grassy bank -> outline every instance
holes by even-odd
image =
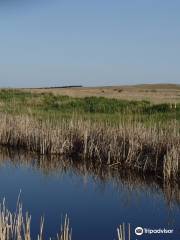
[[[35,152],[41,155],[62,155],[76,159],[92,160],[110,167],[116,165],[120,168],[125,168],[134,169],[143,172],[150,172],[166,179],[178,179],[180,168],[179,164],[180,152],[180,147],[179,126],[176,121],[164,128],[158,125],[154,125],[150,127],[143,126],[144,124],[136,122],[125,122],[115,126],[116,127],[110,126],[106,123],[86,121],[80,119],[62,120],[55,123],[48,120],[40,121],[37,120],[28,116],[14,116],[5,114],[1,114],[0,119],[0,144],[4,146],[8,146],[16,148],[21,148],[25,150]]]
[[[41,155],[62,155],[76,159],[91,160],[110,167],[116,166],[120,168],[131,169],[146,173],[157,175],[167,180],[178,180],[180,171],[180,127],[179,121],[180,111],[180,105],[162,104],[155,105],[145,101],[136,102],[102,98],[91,97],[82,99],[65,96],[56,96],[52,94],[38,94],[14,90],[1,90],[0,95],[0,144],[4,146],[10,146],[16,148],[20,148],[37,153]]]
[[[176,119],[180,119],[180,103],[178,104],[162,103],[164,104],[153,104],[148,101],[132,101],[113,99],[109,99],[102,97],[95,97],[75,98],[67,96],[54,95],[50,93],[34,93],[15,90],[0,90],[0,111],[13,114],[24,114],[33,115],[37,117],[50,118],[67,117],[67,118],[72,116],[72,113],[81,114],[84,118],[105,119],[103,120],[109,119],[111,120],[116,119],[125,118],[130,116],[139,117],[139,120],[148,120],[150,116],[150,118],[154,120]]]

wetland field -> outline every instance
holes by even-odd
[[[58,90],[28,89],[0,89],[0,196],[1,204],[0,219],[0,239],[46,239],[77,240],[116,239],[121,240],[138,238],[134,233],[134,229],[139,226],[153,228],[161,228],[174,229],[174,234],[163,236],[163,239],[178,239],[180,228],[179,222],[180,216],[180,115],[179,88],[175,89],[176,97],[172,93],[172,86],[168,85],[165,92],[159,87],[151,86],[149,92],[142,93],[157,95],[155,99],[143,98],[131,98],[106,96],[107,88],[101,90],[101,95],[86,96],[69,94],[66,88],[64,93]],[[119,95],[128,89],[124,87],[122,91],[116,90]],[[144,234],[140,239],[150,239]],[[138,91],[142,92],[145,89],[139,86]],[[155,93],[163,92],[161,98]],[[154,235],[152,239],[160,239]]]

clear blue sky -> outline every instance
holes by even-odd
[[[0,86],[16,87],[35,86],[50,86],[80,84],[87,86],[128,84],[143,83],[166,82],[180,83],[180,0],[116,0],[0,0]]]

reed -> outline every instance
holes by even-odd
[[[131,228],[129,223],[127,229],[126,226],[124,223],[117,228],[118,240],[124,240],[128,239],[126,240],[131,240]]]
[[[87,161],[91,160],[98,163],[105,165],[111,168],[117,167],[136,170],[145,173],[153,173],[163,178],[166,181],[179,179],[180,167],[180,131],[178,122],[174,121],[163,127],[158,124],[153,124],[148,127],[142,123],[131,121],[122,122],[115,126],[105,123],[86,121],[79,118],[73,118],[69,120],[54,121],[48,120],[43,121],[26,115],[13,116],[8,114],[0,114],[0,145],[12,147],[38,153],[40,155],[62,155],[68,157],[72,157],[75,159],[82,159]]]
[[[72,240],[72,229],[70,229],[70,224],[68,216],[66,215],[64,223],[64,225],[61,225],[61,234],[59,235],[57,235],[58,240]]]
[[[15,213],[13,213],[6,208],[5,199],[2,204],[0,206],[0,239],[3,240],[28,240],[35,239],[31,237],[31,216],[27,213],[26,212],[25,216],[23,215],[22,206],[18,201]],[[61,230],[60,234],[57,234],[57,240],[71,240],[72,232],[69,225],[69,220],[67,216],[66,215],[63,226],[62,224],[61,226]],[[38,234],[36,239],[38,240],[42,240],[44,239],[43,234],[44,220],[42,217],[41,221],[39,234]]]
[[[40,224],[40,229],[39,233],[36,238],[32,238],[31,233],[31,217],[27,212],[24,217],[22,208],[22,204],[19,203],[19,199],[17,204],[15,213],[11,213],[6,206],[5,201],[4,199],[2,204],[0,204],[0,239],[3,240],[36,240],[34,239],[40,240],[44,240],[43,232],[44,224],[44,220],[42,217]],[[58,233],[56,239],[59,240],[72,240],[72,229],[70,228],[70,224],[69,219],[66,214],[64,222],[61,226],[61,231],[59,235]],[[117,230],[118,236],[118,240],[126,240],[125,226],[124,223],[122,227],[120,224],[120,226]],[[128,225],[128,240],[130,240],[130,225]],[[52,239],[51,237],[50,240]]]

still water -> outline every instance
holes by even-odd
[[[178,186],[163,186],[155,180],[151,179],[147,179],[127,173],[122,173],[115,169],[104,169],[100,166],[95,166],[77,162],[73,163],[69,160],[39,158],[35,156],[30,156],[24,153],[1,151],[0,156],[0,197],[1,201],[5,197],[9,209],[13,211],[15,209],[18,195],[21,189],[21,199],[24,211],[28,211],[32,216],[32,235],[34,240],[39,230],[40,217],[44,215],[45,221],[45,226],[44,233],[45,239],[56,236],[59,231],[62,217],[67,213],[69,217],[73,235],[73,240],[110,240],[117,239],[116,228],[123,223],[131,223],[132,239],[159,239],[171,239],[176,240],[180,239],[180,190]],[[141,236],[135,236],[134,229],[138,226],[154,229],[165,228],[174,230],[174,234],[144,234]]]

